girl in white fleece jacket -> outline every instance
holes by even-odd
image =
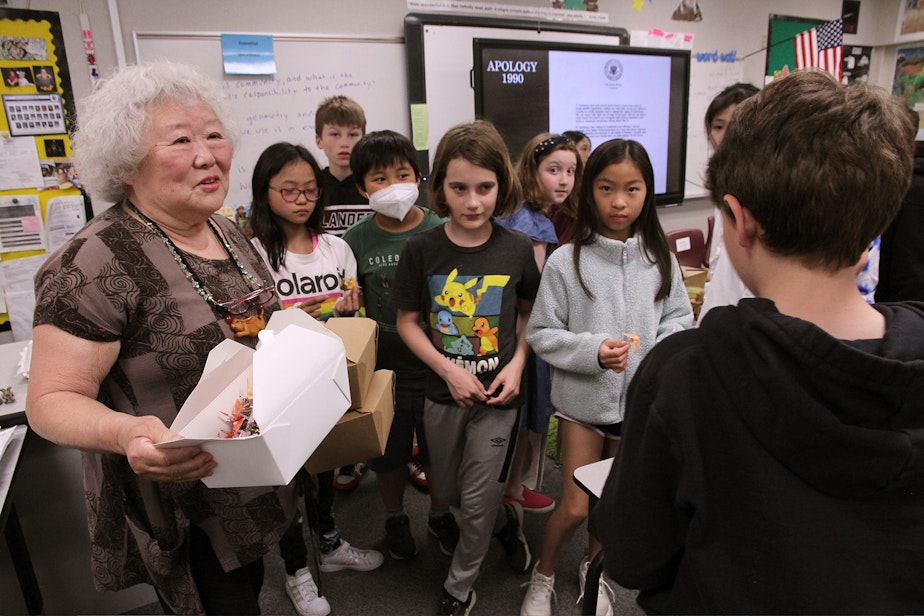
[[[576,468],[615,455],[629,381],[645,354],[663,337],[692,325],[692,312],[679,265],[670,251],[655,208],[653,170],[646,150],[636,141],[615,139],[598,146],[588,160],[582,184],[574,240],[553,253],[546,264],[536,301],[527,329],[527,342],[552,368],[552,401],[560,418],[563,476],[571,477]],[[562,502],[547,522],[540,558],[535,567],[520,613],[525,616],[550,615],[556,558],[588,514],[588,497],[574,482],[564,482]],[[591,536],[588,557],[578,570],[582,589],[589,561],[601,548]],[[601,582],[597,613],[605,614],[609,605]]]

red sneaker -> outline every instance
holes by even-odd
[[[504,503],[519,503],[524,511],[530,513],[542,513],[550,511],[555,507],[555,501],[551,497],[534,491],[523,485],[523,494],[521,499],[515,499],[506,495],[503,500]]]
[[[366,470],[366,463],[357,463],[357,464],[341,467],[334,480],[334,487],[336,490],[348,492],[355,490],[358,486]]]
[[[408,479],[412,486],[423,492],[428,492],[428,486],[426,474],[419,460],[418,452],[418,448],[415,444],[413,451],[411,461],[407,463],[409,472]]]

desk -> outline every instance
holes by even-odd
[[[614,458],[608,458],[603,460],[577,468],[574,472],[574,479],[578,486],[582,488],[595,502],[599,497],[606,481],[610,473]]]
[[[23,425],[12,428],[13,434],[0,460],[0,512],[0,524],[16,570],[17,577],[29,614],[41,614],[43,609],[43,602],[28,550],[22,532],[17,513],[11,499],[7,498],[13,482],[28,428]]]
[[[591,500],[591,509],[601,494],[606,481],[609,475],[614,458],[608,458],[597,462],[575,469],[573,477],[576,484],[588,494]],[[584,594],[582,605],[582,614],[592,615],[596,613],[596,607],[598,594],[599,582],[603,567],[603,554],[602,549],[594,558],[589,565],[585,581]]]

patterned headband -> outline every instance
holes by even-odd
[[[562,135],[556,135],[540,142],[534,149],[534,156],[537,160],[547,151],[559,145],[567,143],[572,143],[572,140],[566,136]]]

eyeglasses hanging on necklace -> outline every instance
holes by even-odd
[[[172,241],[155,222],[142,213],[131,201],[126,201],[130,210],[163,241],[168,250],[198,294],[220,314],[237,337],[256,336],[258,332],[265,328],[264,306],[275,298],[275,286],[264,284],[241,297],[221,302],[217,301],[195,273]],[[252,275],[233,252],[229,243],[219,232],[213,221],[206,221],[209,228],[222,245],[231,261],[235,263],[248,286],[252,286],[256,281]],[[242,316],[253,310],[257,313],[246,317]]]
[[[260,309],[273,300],[276,295],[276,290],[274,285],[268,285],[267,286],[257,289],[241,297],[223,302],[218,302],[218,305],[226,311],[228,316],[237,316],[245,314],[250,311]]]
[[[267,326],[264,314],[264,306],[276,297],[275,285],[268,285],[251,292],[239,298],[217,303],[216,307],[225,313],[224,319],[234,333],[236,337],[244,337],[255,336]],[[242,316],[255,311],[257,312],[248,316]]]

